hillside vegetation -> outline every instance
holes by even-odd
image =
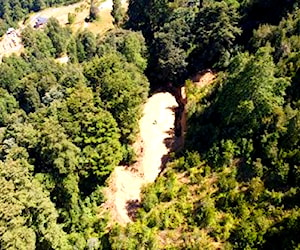
[[[143,31],[151,54],[147,72],[152,82],[182,84],[189,75],[210,67],[219,73],[213,84],[201,88],[189,81],[185,82],[188,102],[186,109],[188,119],[185,149],[175,155],[162,176],[157,179],[155,183],[144,188],[141,207],[136,222],[124,228],[116,226],[111,232],[110,237],[113,249],[298,249],[300,244],[298,235],[300,231],[299,155],[299,51],[300,47],[299,18],[300,14],[296,2],[288,1],[200,1],[202,5],[181,2],[153,1],[148,6],[146,0],[143,17],[136,15],[139,6],[136,2],[129,5],[129,27]]]
[[[106,217],[98,218],[99,206],[103,201],[102,188],[106,179],[115,167],[121,163],[128,164],[133,160],[134,156],[131,146],[138,130],[138,122],[141,116],[141,106],[145,101],[148,94],[149,84],[143,72],[146,66],[146,49],[142,35],[136,32],[116,30],[99,39],[87,30],[74,35],[66,28],[61,27],[55,19],[50,19],[45,29],[36,31],[28,28],[23,31],[23,38],[26,52],[19,57],[4,58],[0,70],[0,124],[1,128],[0,137],[0,176],[1,188],[0,209],[0,249],[87,249],[98,249],[105,233]],[[67,64],[59,64],[53,58],[67,52],[71,62]]]
[[[24,29],[22,35],[25,51],[21,55],[4,58],[0,68],[0,249],[238,249],[296,249],[300,247],[300,195],[299,191],[300,173],[300,28],[300,12],[297,1],[223,0],[219,1],[153,0],[129,1],[127,15],[123,14],[119,1],[115,0],[112,14],[116,28],[97,38],[89,29],[74,33],[67,27],[61,27],[56,19],[50,19],[43,30]],[[108,224],[109,216],[99,209],[104,201],[102,190],[108,177],[116,166],[132,164],[136,159],[131,145],[136,139],[142,107],[147,98],[150,85],[153,90],[159,88],[185,86],[188,102],[185,108],[187,115],[187,130],[185,136],[185,147],[179,152],[173,153],[167,167],[154,183],[143,188],[140,207],[137,212],[135,221],[124,226]],[[0,2],[0,26],[18,21],[42,1],[26,2],[16,0]],[[189,80],[194,74],[210,68],[217,76],[211,84],[200,87]],[[54,59],[66,54],[70,59],[67,64],[60,64]],[[47,7],[56,3],[43,2]],[[22,13],[12,12],[10,6]]]

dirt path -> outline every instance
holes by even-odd
[[[161,170],[162,163],[165,161],[174,140],[174,135],[173,135],[175,115],[174,114],[174,107],[178,106],[174,97],[169,93],[157,93],[148,99],[148,100],[144,107],[144,114],[140,122],[140,135],[141,137],[138,148],[140,155],[139,159],[135,165],[128,168],[122,167],[117,167],[109,179],[109,185],[105,192],[108,201],[102,206],[106,209],[109,210],[113,219],[121,224],[127,223],[131,221],[130,214],[131,210],[135,208],[140,198],[140,193],[142,185],[152,182],[154,182]]]

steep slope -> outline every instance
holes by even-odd
[[[134,215],[135,208],[139,205],[141,187],[147,183],[154,182],[160,172],[174,141],[174,137],[173,133],[175,116],[174,112],[174,108],[178,106],[174,96],[169,93],[157,93],[148,99],[148,100],[144,107],[144,113],[142,118],[140,121],[140,140],[137,147],[139,154],[138,160],[133,166],[127,167],[121,166],[117,167],[110,177],[109,186],[105,191],[107,201],[103,206],[110,211],[113,219],[121,224],[129,223]]]

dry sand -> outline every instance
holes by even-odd
[[[122,166],[117,167],[109,179],[109,185],[105,192],[108,201],[102,206],[109,211],[113,219],[121,224],[131,222],[131,218],[128,214],[129,209],[128,208],[128,203],[132,202],[131,207],[134,207],[139,200],[140,202],[140,192],[143,185],[149,183],[154,182],[161,171],[161,167],[171,149],[174,138],[173,132],[175,116],[173,108],[178,106],[174,96],[169,93],[157,93],[148,99],[148,100],[144,107],[144,114],[140,122],[140,141],[138,150],[141,154],[137,163],[130,167],[126,168]]]

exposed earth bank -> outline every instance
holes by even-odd
[[[148,183],[155,181],[168,157],[168,154],[174,145],[175,139],[174,132],[175,114],[175,110],[178,106],[175,97],[169,93],[157,93],[150,97],[144,107],[143,116],[140,121],[140,138],[135,146],[138,154],[138,161],[132,166],[128,167],[120,166],[115,169],[108,181],[109,184],[104,193],[107,199],[103,207],[109,211],[113,220],[123,224],[127,223],[131,221],[135,210],[140,200],[140,194],[142,186]]]

